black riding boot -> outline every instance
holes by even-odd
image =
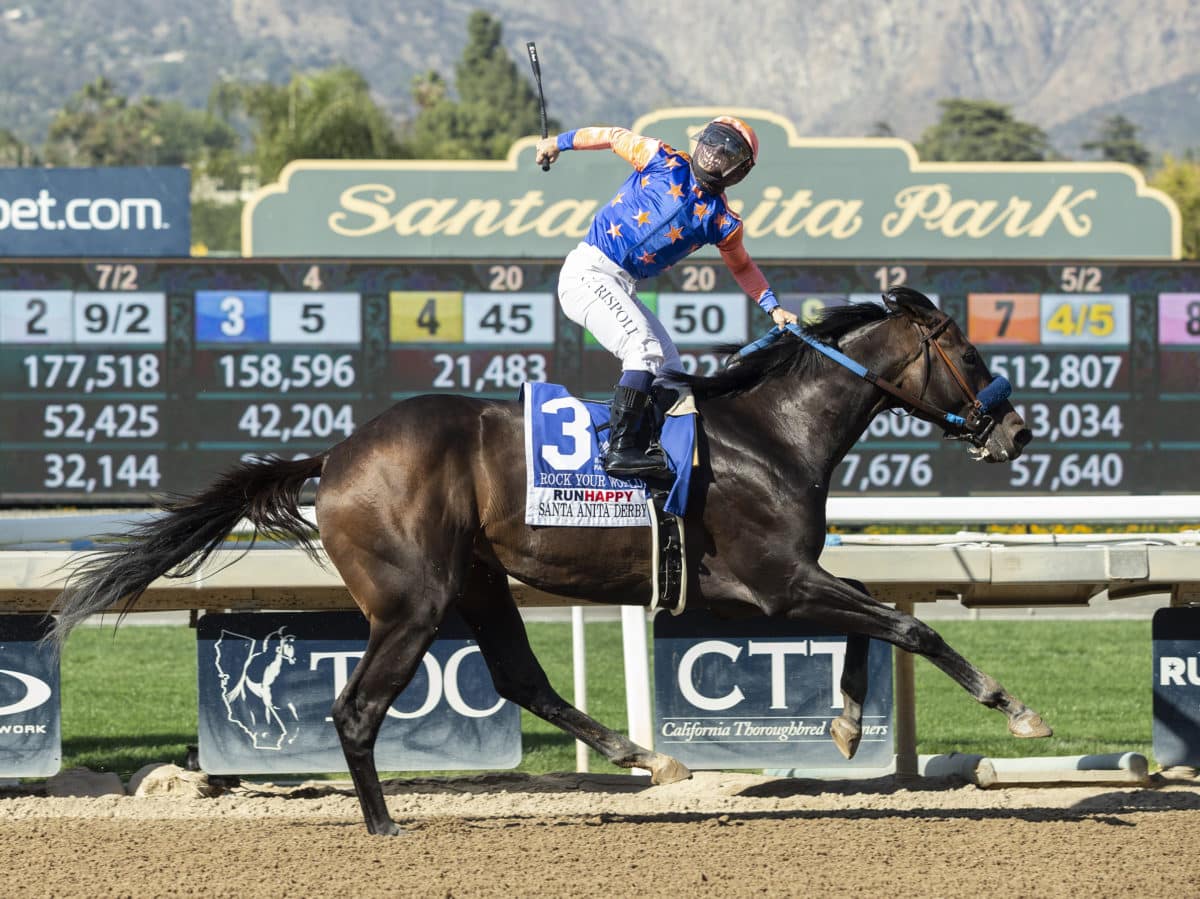
[[[661,449],[657,445],[650,447],[652,427],[646,414],[650,396],[645,393],[628,387],[617,385],[610,409],[610,427],[609,448],[602,461],[607,474],[621,478],[633,478],[651,480],[673,480],[674,476]]]

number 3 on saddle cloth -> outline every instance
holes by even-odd
[[[527,473],[526,524],[537,526],[604,527],[649,526],[655,564],[652,578],[654,593],[650,608],[665,607],[679,614],[687,588],[682,524],[696,452],[696,411],[690,393],[685,393],[666,413],[659,441],[676,476],[670,490],[648,489],[642,480],[609,477],[600,462],[607,444],[608,404],[573,398],[562,385],[527,381],[521,393],[525,406],[525,448]]]

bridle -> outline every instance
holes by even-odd
[[[863,379],[894,397],[911,412],[938,425],[949,439],[966,439],[981,449],[997,423],[990,413],[1011,395],[1011,384],[1003,377],[997,376],[977,395],[937,339],[953,321],[947,316],[922,335],[918,354],[925,354],[925,374],[920,394],[914,394],[883,378],[838,350],[814,338],[798,325],[789,322],[783,329],[775,328],[759,339],[738,351],[738,357],[742,357],[772,344],[783,336],[784,330],[790,332],[811,347]],[[933,363],[930,353],[931,348],[937,353],[968,401],[968,409],[964,416],[940,408],[924,400],[924,395],[932,375]],[[920,330],[920,325],[910,318],[911,322]],[[905,363],[905,369],[915,356]]]

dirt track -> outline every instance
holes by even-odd
[[[1200,785],[1172,785],[1150,790],[1093,787],[981,790],[972,786],[902,788],[889,779],[840,787],[742,774],[701,773],[688,782],[655,788],[623,775],[490,776],[392,784],[388,805],[409,834],[393,840],[367,836],[348,784],[245,789],[208,801],[155,798],[52,799],[34,796],[0,798],[0,870],[4,871],[3,895],[40,896],[154,895],[255,896],[557,896],[800,895],[823,889],[858,895],[1183,896],[1200,894],[1200,864],[1193,837],[1200,804]]]

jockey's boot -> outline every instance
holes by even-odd
[[[616,477],[663,481],[674,481],[674,473],[670,468],[664,453],[657,443],[651,444],[652,423],[646,413],[650,398],[648,394],[622,385],[617,385],[610,409],[610,430],[609,447],[602,461],[606,473]]]

